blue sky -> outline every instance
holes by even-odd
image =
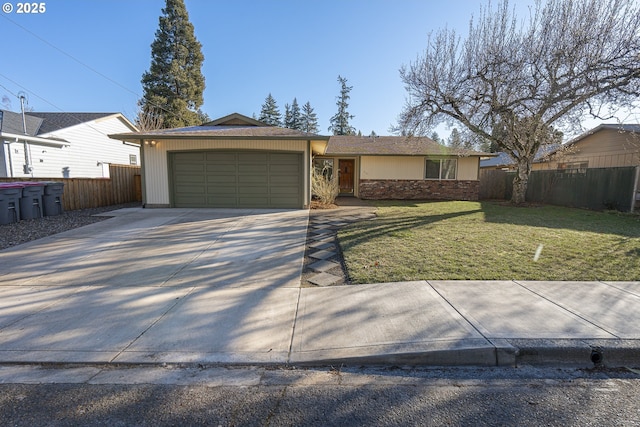
[[[271,92],[281,110],[296,97],[300,105],[309,101],[319,117],[320,133],[326,134],[339,92],[338,74],[346,77],[351,87],[350,113],[355,115],[351,125],[364,133],[388,134],[389,126],[394,124],[404,104],[405,92],[399,76],[400,67],[414,60],[424,49],[429,32],[445,26],[465,32],[471,16],[479,13],[481,0],[257,0],[251,1],[185,0],[198,39],[202,43],[205,60],[202,70],[206,80],[203,110],[213,119],[235,112],[247,115],[258,114],[265,97]],[[46,11],[41,14],[16,14],[17,1],[7,0],[15,9],[10,13],[0,12],[3,57],[0,69],[0,97],[7,95],[15,112],[19,109],[19,102],[14,95],[21,91],[27,92],[29,106],[38,111],[121,112],[132,119],[142,92],[140,78],[150,65],[150,45],[154,38],[164,0],[45,0]]]

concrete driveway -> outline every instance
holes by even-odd
[[[289,353],[300,288],[308,215],[308,211],[176,209],[124,209],[111,213],[115,218],[5,250],[0,255],[0,362],[125,362],[142,363],[163,361],[182,362],[285,362]]]

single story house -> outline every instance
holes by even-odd
[[[427,137],[387,136],[364,137],[360,136],[331,136],[324,154],[314,157],[314,165],[317,169],[330,168],[338,172],[340,193],[366,199],[421,199],[454,200],[478,200],[479,186],[479,158],[488,154],[464,149],[454,149],[441,145]]]
[[[22,177],[51,178],[109,178],[109,164],[140,165],[140,150],[137,144],[126,143],[109,138],[107,134],[138,131],[136,127],[120,113],[33,112],[17,113],[0,109],[0,141],[2,145],[0,152],[0,177],[18,178]]]
[[[139,144],[141,148],[143,200],[144,207],[218,207],[307,208],[311,201],[311,168],[329,167],[339,173],[341,192],[361,198],[453,199],[478,200],[478,174],[480,153],[467,150],[455,150],[442,146],[427,138],[407,137],[327,137],[269,125],[236,113],[199,126],[109,135],[115,139]]]
[[[484,170],[493,170],[514,171],[517,169],[515,161],[505,152],[497,152],[494,157],[490,157],[482,158],[480,162],[480,168]],[[540,170],[544,167],[540,166],[549,159],[550,154],[562,147],[561,145],[557,144],[547,145],[539,148],[534,159],[532,170]]]

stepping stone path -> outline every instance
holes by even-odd
[[[302,278],[302,286],[306,287],[317,286],[332,286],[349,284],[341,251],[337,241],[337,233],[339,229],[351,223],[375,218],[375,208],[368,206],[346,206],[323,210],[319,209],[310,211],[306,245],[305,260]]]

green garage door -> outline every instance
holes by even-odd
[[[301,208],[303,190],[303,153],[252,151],[193,151],[169,153],[173,207],[218,207],[247,208]]]

